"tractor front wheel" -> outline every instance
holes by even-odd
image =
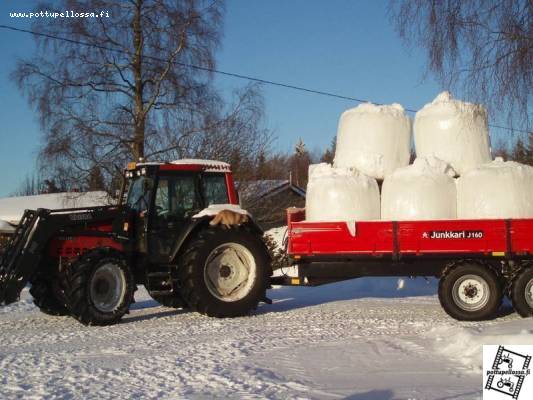
[[[48,315],[57,316],[70,315],[69,309],[64,305],[64,296],[61,289],[59,287],[58,283],[43,279],[38,279],[33,282],[29,291],[33,298],[33,302],[40,310],[42,312]]]
[[[244,227],[228,229],[217,227],[203,230],[196,237],[191,240],[180,258],[179,276],[181,285],[181,294],[190,307],[194,310],[206,315],[216,317],[235,317],[245,315],[257,307],[258,303],[265,298],[271,272],[269,255],[260,237]]]
[[[72,315],[85,325],[110,325],[116,323],[127,313],[132,302],[135,287],[133,277],[124,257],[120,252],[110,248],[102,248],[89,251],[83,255],[66,270],[66,286],[65,293],[68,305]]]

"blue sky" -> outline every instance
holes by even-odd
[[[230,0],[227,4],[223,45],[217,56],[217,69],[333,92],[383,103],[399,102],[406,107],[417,109],[433,99],[442,88],[430,77],[422,81],[425,62],[423,55],[418,49],[407,49],[392,28],[386,13],[388,1],[356,0],[309,1],[297,0]],[[9,77],[17,58],[30,57],[35,49],[30,35],[0,30],[0,146],[0,196],[5,196],[15,191],[24,177],[35,170],[35,160],[41,138],[37,116]],[[356,103],[274,87],[263,86],[266,108],[266,124],[277,136],[275,147],[288,152],[300,136],[310,149],[325,148],[335,135],[339,114]],[[5,0],[0,3],[0,24],[29,28],[29,21],[10,19],[9,11],[29,11],[36,2]],[[234,78],[216,77],[217,84],[225,91],[244,86],[246,82]]]

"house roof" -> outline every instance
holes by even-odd
[[[293,184],[288,180],[257,180],[255,181],[237,182],[237,186],[239,190],[240,197],[246,202],[252,203],[261,199],[268,198],[285,190],[291,190],[299,196],[305,198],[306,194],[305,190]]]
[[[15,230],[15,226],[5,221],[1,220],[0,221],[0,234],[5,233],[13,233]]]
[[[36,209],[40,208],[53,209],[60,209],[80,207],[85,207],[109,205],[111,200],[106,192],[98,191],[93,192],[41,194],[42,195],[0,198],[0,220],[16,223],[20,220],[26,209]]]

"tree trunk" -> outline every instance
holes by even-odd
[[[137,0],[136,4],[134,17],[132,22],[134,47],[134,56],[132,62],[132,67],[135,87],[134,94],[134,134],[132,148],[132,154],[135,161],[144,158],[145,124],[146,120],[145,118],[143,92],[142,69],[143,32],[141,26],[141,15],[143,0]]]

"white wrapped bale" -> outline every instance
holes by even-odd
[[[382,179],[397,168],[408,165],[410,157],[411,137],[411,120],[405,113],[403,108],[400,104],[384,105],[379,106],[369,103],[365,103],[344,112],[340,117],[337,135],[337,142],[334,166],[344,168],[355,168],[367,175],[378,179]]]
[[[350,168],[332,168],[330,164],[323,163],[309,166],[309,178],[306,195],[306,221],[329,221],[376,220],[380,218],[380,209],[379,190],[376,180]]]
[[[533,167],[511,161],[505,162],[500,158],[496,158],[496,160],[469,171],[457,179],[457,190],[458,218],[465,219],[506,218],[533,218]]]
[[[417,158],[412,165],[398,169],[393,173],[385,178],[382,188],[381,214],[383,220],[422,220],[445,219],[455,219],[457,215],[456,208],[456,186],[453,178],[455,171],[445,162],[435,157]]]
[[[473,168],[491,161],[491,157],[487,121],[487,111],[480,105],[454,100],[449,92],[443,92],[437,96],[433,102],[426,105],[416,113],[414,125],[414,138],[417,157],[435,156],[449,163],[456,171],[460,175]]]

